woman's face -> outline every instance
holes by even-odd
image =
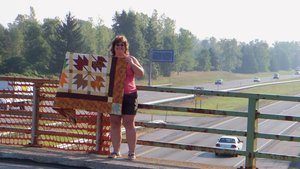
[[[124,56],[125,52],[125,44],[121,42],[120,43],[116,43],[114,48],[115,50],[115,52],[117,57],[121,57]]]

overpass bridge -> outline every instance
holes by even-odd
[[[218,169],[221,167],[213,164],[209,165],[205,164],[188,162],[182,162],[171,160],[167,160],[151,158],[139,157],[134,161],[129,161],[126,159],[119,159],[109,160],[106,156],[93,153],[79,152],[60,150],[49,149],[29,146],[7,145],[0,145],[0,163],[0,168],[4,168],[9,169],[9,167],[5,167],[1,164],[4,163],[10,164],[13,163],[15,167],[19,166],[19,168],[34,168],[38,169],[45,168],[50,169],[48,168],[73,169],[159,169],[200,169]],[[223,167],[222,165],[222,169],[234,169],[234,167]]]
[[[109,151],[110,144],[109,135],[109,125],[108,121],[109,115],[93,112],[86,112],[82,111],[77,113],[81,118],[76,125],[71,124],[68,120],[60,115],[51,108],[54,98],[58,82],[54,80],[44,79],[37,79],[17,77],[0,77],[0,80],[21,82],[25,85],[32,86],[33,91],[25,91],[21,90],[16,92],[9,89],[0,91],[0,98],[7,99],[16,99],[30,100],[25,102],[14,102],[2,103],[0,112],[1,116],[1,137],[0,142],[2,145],[19,146],[23,146],[29,149],[39,147],[54,150],[59,154],[61,151],[66,152],[84,152],[86,156],[87,164],[92,155],[106,155]],[[165,142],[149,140],[138,140],[138,145],[156,147],[194,151],[217,153],[223,153],[245,157],[244,163],[239,166],[231,166],[235,168],[260,168],[256,162],[258,158],[263,159],[267,159],[282,160],[292,162],[300,162],[300,159],[298,155],[271,153],[262,151],[257,147],[258,143],[258,139],[263,139],[274,140],[282,142],[300,142],[300,137],[278,133],[269,133],[259,131],[258,121],[261,119],[295,122],[300,122],[300,117],[296,115],[272,114],[261,113],[258,102],[261,100],[266,100],[290,102],[300,102],[300,97],[294,96],[287,96],[243,93],[227,91],[215,91],[160,87],[139,86],[138,90],[161,92],[224,97],[233,98],[242,98],[247,100],[248,104],[248,109],[244,111],[212,110],[208,109],[167,106],[152,104],[139,104],[139,109],[146,109],[183,112],[219,116],[240,117],[245,118],[246,130],[238,130],[213,128],[202,126],[195,126],[159,123],[152,123],[139,121],[135,124],[144,128],[163,129],[173,130],[185,132],[217,134],[245,137],[245,150],[232,150],[222,149],[212,146],[206,146],[169,142]],[[159,168],[166,165],[163,161],[151,158],[151,162],[159,161],[162,165],[150,167]],[[179,163],[183,163],[184,167],[189,163],[171,161],[170,163],[180,167]],[[107,164],[107,159],[99,160],[109,166],[119,162],[117,161]],[[141,166],[145,163],[142,161],[135,162]],[[32,94],[20,94],[23,92],[28,93],[32,92]],[[192,163],[189,165],[202,165]],[[224,168],[227,166],[216,166]],[[64,157],[69,155],[61,155]],[[121,163],[126,163],[122,160]],[[140,159],[147,160],[139,157]],[[76,159],[76,157],[71,158]]]

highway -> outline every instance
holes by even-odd
[[[203,87],[205,91],[206,90],[222,90],[227,91],[232,89],[236,89],[245,87],[254,86],[264,85],[266,83],[278,83],[283,80],[290,80],[288,79],[295,80],[300,80],[300,75],[282,75],[281,74],[280,79],[273,79],[272,77],[268,77],[260,78],[262,82],[253,82],[253,79],[248,79],[236,80],[226,81],[221,85],[215,85],[214,82],[210,83],[188,86],[178,87],[181,88],[194,89],[194,87]],[[183,97],[187,96],[187,94],[173,93],[151,92],[147,91],[138,91],[138,98],[139,103],[151,104],[162,101],[163,100],[173,99],[179,97]]]
[[[236,157],[220,156],[216,157],[214,153],[208,152],[187,151],[175,149],[155,147],[145,146],[138,145],[136,151],[138,156],[172,160],[192,162],[206,164],[212,164],[216,165],[237,167],[244,166],[245,162],[245,158],[242,156]],[[234,130],[246,131],[247,118],[238,117],[183,117],[167,116],[169,117],[155,115],[150,117],[146,115],[138,114],[137,121],[164,120],[168,123],[182,125],[197,126],[215,128]],[[189,144],[203,146],[214,147],[217,140],[221,135],[204,133],[189,132],[161,129],[144,135],[139,138],[141,140],[149,140],[173,143]],[[259,132],[266,133],[289,135],[299,136],[300,132],[298,129],[300,126],[299,122],[294,122],[271,120],[259,119]],[[299,155],[300,149],[300,143],[288,142],[283,142],[272,140],[262,139],[258,139],[258,143],[257,147],[259,151],[264,152],[288,155]],[[291,115],[300,116],[300,104],[293,102],[285,102],[279,101],[264,107],[260,107],[259,110],[261,113],[272,114]],[[299,168],[299,164],[286,161],[262,159],[257,159],[257,168],[279,168],[286,169],[292,166],[295,168]],[[231,81],[223,85],[217,86],[213,84],[205,84],[201,86],[208,90],[227,90],[225,89],[240,87],[244,85],[251,85],[255,84],[252,79],[248,80],[241,80]],[[144,91],[139,96],[141,102],[146,103],[154,102],[160,99],[164,100],[165,99],[175,97],[180,97],[183,95],[169,95],[157,94],[157,92],[152,92],[148,93]],[[272,78],[265,78],[259,83],[274,81]],[[127,145],[122,145],[122,150],[126,155]],[[243,148],[245,151],[246,138],[240,136],[240,138],[245,143]],[[281,79],[287,79],[295,77],[292,74],[291,76],[281,77]],[[193,88],[193,86],[189,86],[188,88]],[[148,97],[143,97],[144,95]]]

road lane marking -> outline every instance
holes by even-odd
[[[229,122],[237,119],[241,117],[233,117],[235,118],[231,118],[227,120],[226,120],[214,125],[213,125],[208,128],[214,128],[221,125],[225,123],[228,123]]]
[[[296,122],[295,122],[280,132],[278,135],[280,135],[292,127],[296,124],[298,123]],[[257,151],[261,150],[262,148],[268,145],[268,143],[272,142],[273,141],[275,140],[270,140],[257,149]]]
[[[300,105],[296,105],[288,109],[284,110],[280,113],[279,114],[279,115],[285,113],[283,112],[287,112],[287,111],[292,109]],[[268,141],[259,148],[256,150],[258,151],[268,144],[272,141],[273,141],[275,140],[270,140]],[[295,122],[287,128],[278,134],[280,134],[284,132],[288,129],[292,127],[295,123],[298,123],[296,122]],[[234,167],[238,167],[241,163],[245,161],[245,156],[244,159],[239,162],[235,165],[234,166]],[[258,124],[260,125],[264,124],[266,122],[270,121],[270,119],[268,119]]]
[[[137,154],[137,156],[141,156],[154,151],[162,147],[154,147],[156,148],[152,148],[148,150],[141,153]]]
[[[300,105],[298,104],[294,106],[284,110],[280,113],[277,115],[281,115],[288,111],[297,107],[298,106]],[[267,122],[271,120],[272,119],[267,119],[259,123],[259,125],[262,125]]]
[[[174,143],[176,142],[192,136],[196,134],[200,134],[198,132],[194,132],[192,133],[191,133],[182,137],[179,138],[172,141]],[[236,118],[232,118],[222,122],[214,125],[209,128],[213,128],[218,126],[227,122],[229,122],[236,119],[237,118],[239,117],[234,117]],[[138,154],[139,156],[144,155],[153,151],[157,150],[159,148],[157,147],[155,148],[153,148],[149,150],[142,153]]]
[[[225,121],[223,121],[220,123],[210,126],[210,128],[214,128],[226,123],[230,122],[239,118],[242,118],[240,117],[233,117],[235,118],[231,118]],[[154,147],[156,148],[152,148],[148,150],[138,154],[140,156],[150,153],[160,148],[161,147]],[[174,142],[179,141],[186,138],[190,137],[196,134],[198,134],[198,132],[194,132],[194,133],[189,134],[183,137],[177,139],[172,142]],[[277,101],[277,102],[267,105],[259,109],[267,109],[269,107],[273,106],[277,104],[279,104],[284,101]],[[195,154],[193,154],[195,155],[191,158],[185,161],[190,161],[198,156],[199,153],[200,155],[200,152],[199,152]],[[294,106],[293,107],[286,110],[284,110],[279,114],[282,114],[284,112],[297,106],[298,105]],[[153,102],[148,102],[147,104],[151,103],[154,104],[158,102],[155,101]],[[269,121],[268,119],[264,121],[263,120],[260,124],[259,122],[260,125],[264,123],[265,121]],[[163,101],[169,100],[167,99],[163,99]],[[186,96],[184,97],[188,97],[190,96]],[[238,165],[240,163],[239,161]]]
[[[235,120],[239,118],[242,118],[240,117],[235,117],[230,119],[217,124],[210,126],[210,128],[214,128],[221,125],[229,122],[233,120]],[[289,108],[285,110],[284,110],[280,113],[278,114],[283,114],[283,113],[296,107],[300,105],[296,105],[294,106]],[[199,151],[198,153],[194,154],[195,155],[191,158],[185,161],[189,161],[188,162],[196,158],[200,153]],[[278,102],[274,102],[276,103],[273,103],[269,105],[262,107],[261,109],[268,107],[272,105],[273,107],[276,104],[278,104]],[[266,120],[265,120],[259,123],[259,125],[261,125],[265,123],[266,122],[271,121],[268,119]],[[236,166],[245,160],[246,159],[243,159],[243,160],[237,163],[234,167],[238,167]],[[284,129],[283,133],[285,131]],[[280,100],[279,102],[281,102]],[[293,123],[292,125],[294,125]]]
[[[259,147],[256,151],[258,151],[270,144],[270,142],[273,142],[275,140],[270,140],[268,141]],[[296,124],[298,123],[296,122],[295,122],[288,127],[281,131],[279,134],[280,135],[292,127]],[[244,159],[239,162],[238,163],[234,165],[234,167],[238,167],[241,163],[245,161],[245,156]]]

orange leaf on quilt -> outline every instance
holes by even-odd
[[[60,77],[59,86],[63,87],[64,84],[67,83],[67,75],[63,72],[62,72]]]
[[[101,87],[105,87],[104,86],[103,84],[104,80],[101,76],[96,76],[96,79],[93,81],[91,81],[91,86],[95,91],[96,89],[100,90]]]

